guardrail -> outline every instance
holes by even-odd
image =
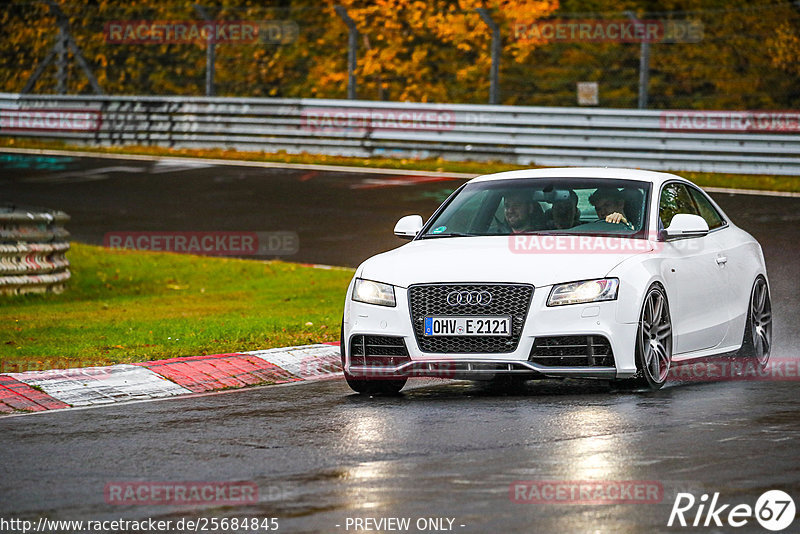
[[[22,208],[9,205],[0,205],[0,295],[5,294],[60,292],[64,290],[66,281],[70,278],[69,263],[65,255],[70,246],[66,238],[70,235],[62,226],[70,218],[65,212],[30,208]]]
[[[642,111],[638,110],[430,104],[339,100],[298,99],[90,96],[37,96],[0,93],[0,136],[53,138],[84,145],[120,145],[129,144],[197,148],[230,148],[253,151],[324,154],[362,157],[379,156],[410,158],[440,157],[455,160],[497,160],[524,165],[556,166],[567,165],[620,166],[649,169],[783,175],[800,175],[800,112]]]

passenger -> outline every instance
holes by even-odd
[[[539,203],[534,201],[529,194],[522,191],[514,191],[505,195],[504,200],[504,212],[506,221],[512,233],[519,233],[544,229],[545,223],[544,213]]]
[[[558,199],[553,202],[552,207],[548,212],[548,221],[550,229],[568,229],[581,224],[580,217],[580,211],[578,208],[578,195],[572,190],[568,190],[568,198]]]
[[[589,198],[589,202],[594,206],[600,221],[603,221],[614,224],[623,224],[632,229],[634,229],[626,217],[624,208],[625,202],[625,198],[622,192],[616,188],[610,187],[599,187]]]

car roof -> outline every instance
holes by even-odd
[[[563,168],[548,168],[516,170],[479,176],[471,180],[471,182],[478,182],[515,179],[541,179],[564,178],[602,178],[635,180],[649,182],[658,185],[669,180],[689,181],[674,174],[626,168],[590,167],[565,167]]]

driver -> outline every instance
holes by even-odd
[[[589,202],[594,206],[600,221],[603,221],[614,224],[623,224],[633,229],[625,214],[624,208],[625,200],[623,193],[616,188],[610,187],[599,187],[589,198]]]
[[[522,191],[512,191],[504,196],[504,212],[506,221],[512,233],[518,233],[541,229],[544,225],[544,213],[539,203],[534,201],[529,195]]]

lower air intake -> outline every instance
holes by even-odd
[[[611,367],[615,365],[614,358],[610,343],[604,336],[596,335],[588,336],[560,336],[538,337],[535,340],[529,356],[529,361],[545,366],[562,367]]]
[[[354,335],[350,341],[351,365],[356,366],[385,367],[394,367],[410,360],[403,337],[363,335]]]

